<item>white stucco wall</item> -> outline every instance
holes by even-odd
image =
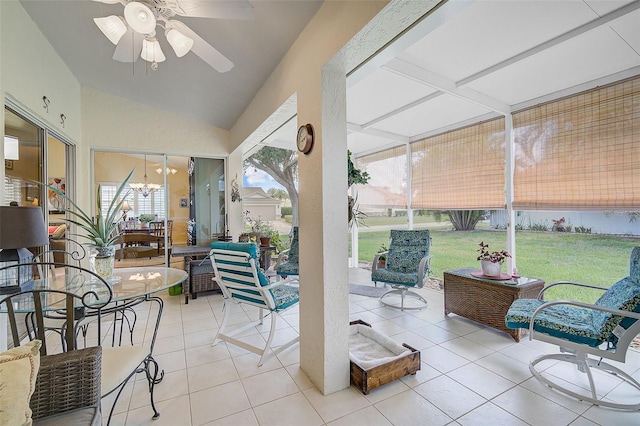
[[[80,84],[57,54],[18,1],[10,0],[1,0],[2,16],[0,28],[2,39],[0,54],[3,58],[2,67],[2,93],[13,98],[53,129],[75,142],[81,140],[81,123],[82,117],[80,99]],[[46,96],[50,101],[48,113],[43,107],[42,96]],[[60,123],[61,112],[66,116],[64,129]]]

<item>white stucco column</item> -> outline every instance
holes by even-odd
[[[300,353],[301,367],[324,395],[349,387],[348,326],[349,315],[348,272],[347,174],[346,123],[346,72],[338,66],[324,66],[320,75],[314,73],[318,80],[318,87],[298,93],[298,125],[313,123],[315,130],[315,145],[309,155],[300,155],[299,164],[300,203],[299,208],[300,277]]]

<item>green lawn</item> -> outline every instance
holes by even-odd
[[[547,284],[555,281],[568,280],[608,287],[621,278],[628,276],[630,254],[633,247],[640,245],[640,238],[633,238],[604,235],[595,235],[555,233],[516,232],[517,264],[519,275],[544,279]],[[477,256],[478,242],[483,241],[489,244],[490,251],[504,249],[506,244],[506,235],[504,231],[480,230],[459,232],[448,230],[430,229],[432,237],[432,276],[442,279],[444,271],[463,267],[479,267]],[[361,228],[359,235],[359,260],[371,262],[381,243],[388,244],[389,230],[377,231]],[[569,289],[550,292],[548,299],[568,298],[591,302],[595,300],[597,293],[586,291],[575,292]],[[507,272],[505,263],[502,272]]]

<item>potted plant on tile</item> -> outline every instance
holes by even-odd
[[[85,233],[75,234],[87,240],[90,247],[90,269],[106,279],[111,278],[114,266],[115,250],[114,242],[119,238],[118,227],[122,206],[129,192],[125,192],[129,181],[133,174],[134,168],[127,176],[118,187],[110,204],[104,213],[102,209],[102,189],[100,184],[97,190],[96,215],[95,219],[84,211],[64,193],[55,187],[43,184],[50,190],[54,191],[66,201],[65,206],[70,206],[63,209],[65,216],[65,221],[74,225]]]
[[[481,263],[482,274],[488,277],[499,277],[501,274],[501,270],[502,264],[506,258],[511,257],[509,253],[506,250],[489,252],[489,245],[481,241],[479,244],[480,247],[477,251],[481,252],[477,258]]]

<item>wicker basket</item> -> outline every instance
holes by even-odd
[[[183,286],[183,291],[185,295],[185,303],[188,303],[188,298],[190,293],[192,299],[197,299],[197,293],[207,291],[220,290],[214,278],[214,274],[213,267],[210,260],[206,259],[207,260],[193,260],[189,262],[189,286]]]

